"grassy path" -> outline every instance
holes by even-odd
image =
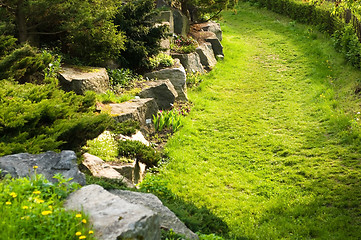
[[[361,74],[344,65],[341,58],[334,51],[327,37],[317,33],[311,27],[299,25],[281,16],[241,3],[238,13],[225,12],[223,26],[224,34],[225,60],[217,65],[216,69],[206,76],[200,87],[189,93],[195,106],[185,125],[166,146],[172,160],[160,170],[158,177],[167,182],[170,190],[186,201],[190,201],[198,207],[206,207],[229,226],[229,237],[237,239],[361,239],[361,164],[359,124],[357,118],[360,106],[351,95],[357,84],[353,79],[361,79]]]

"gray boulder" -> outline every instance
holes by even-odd
[[[162,229],[168,230],[172,229],[175,233],[184,235],[189,239],[198,239],[198,236],[185,226],[184,223],[179,220],[174,213],[165,206],[162,203],[155,195],[147,193],[143,193],[135,192],[120,190],[112,190],[111,192],[126,201],[137,205],[141,205],[146,207],[150,209],[154,212],[157,213],[160,218],[160,225]]]
[[[184,16],[181,11],[175,9],[174,11],[173,9],[173,15],[174,29],[174,33],[179,35],[186,36],[189,32],[190,26],[188,17]]]
[[[217,63],[217,61],[214,55],[211,43],[206,42],[199,45],[199,47],[197,47],[196,52],[198,53],[200,60],[201,64],[206,68],[204,69],[211,70]]]
[[[65,91],[73,91],[78,94],[84,94],[87,90],[93,91],[99,93],[105,93],[109,88],[109,77],[105,68],[85,67],[62,67],[59,73],[59,83]]]
[[[158,108],[156,101],[152,98],[145,98],[143,99],[135,99],[122,103],[110,104],[105,106],[105,108],[110,108],[110,113],[118,122],[122,122],[126,120],[134,120],[140,122],[141,126],[146,127],[149,123],[148,119],[152,119],[153,115],[157,114]]]
[[[199,55],[195,52],[187,54],[172,53],[171,56],[174,58],[179,59],[184,68],[188,71],[186,72],[191,72],[193,73],[198,72],[202,74],[204,73],[204,69],[201,63]]]
[[[214,33],[214,36],[210,36],[206,38],[205,37],[205,41],[210,43],[212,44],[212,48],[215,56],[224,56],[223,51],[223,47],[219,40],[215,35]]]
[[[131,188],[135,188],[135,187],[132,183],[130,178],[130,180],[126,178],[126,176],[120,174],[119,172],[112,168],[110,164],[108,164],[98,157],[90,154],[88,153],[84,153],[83,155],[83,159],[82,164],[93,176],[101,178],[118,179],[119,179],[123,182],[125,186]]]
[[[170,109],[175,100],[178,96],[178,94],[174,88],[174,87],[171,82],[167,79],[168,80],[163,80],[148,82],[145,83],[146,87],[138,94],[139,97],[144,98],[154,98],[159,108],[163,110]]]
[[[222,31],[219,23],[218,23],[211,21],[209,22],[208,22],[200,24],[201,29],[204,31],[208,31],[212,32],[216,35],[220,42],[221,40],[222,42]]]
[[[77,164],[77,157],[73,151],[62,151],[61,153],[57,153],[50,151],[40,154],[36,154],[22,153],[4,156],[0,158],[0,169],[2,170],[2,174],[9,174],[15,178],[22,177],[26,177],[35,173],[33,167],[37,165],[36,173],[44,175],[45,178],[54,183],[58,180],[53,178],[54,175],[59,173],[63,175],[66,179],[72,178],[71,182],[76,182],[82,185],[86,183],[84,174],[79,171]]]
[[[177,100],[187,101],[186,88],[186,73],[184,67],[180,63],[179,59],[176,59],[175,62],[174,66],[156,71],[150,72],[151,73],[146,73],[144,76],[150,79],[161,80],[165,80],[169,79],[169,80],[172,84],[178,95]]]
[[[97,185],[88,185],[71,194],[65,202],[65,208],[69,210],[83,211],[90,216],[90,221],[93,225],[95,236],[100,240],[107,240],[128,239],[139,240],[143,239],[150,240],[160,240],[160,229],[159,218],[156,213],[143,206],[133,204],[109,192]]]
[[[159,14],[154,17],[154,21],[159,22],[168,22],[169,24],[169,31],[170,33],[174,33],[174,22],[173,15],[172,11],[168,10],[169,11],[163,11],[159,12]]]

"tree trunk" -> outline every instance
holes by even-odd
[[[18,2],[15,14],[16,27],[18,32],[18,39],[20,43],[23,43],[27,41],[28,39],[27,26],[26,21],[26,17],[24,11],[24,0],[18,0]]]

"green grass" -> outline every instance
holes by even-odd
[[[219,62],[213,71],[206,76],[200,86],[188,94],[194,105],[192,112],[184,121],[184,125],[167,144],[166,149],[171,161],[159,170],[157,177],[166,185],[166,189],[179,198],[199,208],[205,207],[229,226],[229,239],[359,239],[361,231],[361,180],[360,125],[359,121],[360,101],[354,93],[358,87],[361,73],[344,64],[342,57],[335,52],[329,37],[321,34],[307,26],[297,24],[288,19],[265,10],[252,7],[245,3],[240,3],[237,13],[225,12],[223,21],[225,61]],[[159,181],[151,177],[148,181]]]

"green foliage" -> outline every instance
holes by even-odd
[[[16,44],[17,39],[12,36],[8,35],[0,35],[0,59],[5,56],[7,55],[14,50],[15,50]]]
[[[150,57],[149,60],[151,69],[155,69],[169,67],[174,65],[174,59],[169,55],[162,53],[160,53],[154,57]]]
[[[185,53],[185,54],[189,53],[194,52],[198,45],[197,41],[191,37],[175,36],[172,40],[170,47],[170,50],[175,53]]]
[[[153,115],[153,123],[156,131],[160,132],[164,130],[165,129],[170,129],[174,132],[178,130],[182,125],[182,114],[179,112],[175,110],[172,110],[168,111],[160,111],[155,115]]]
[[[86,175],[86,181],[88,185],[92,184],[96,184],[101,186],[107,190],[118,189],[122,190],[127,189],[124,183],[121,179],[120,179],[100,178],[89,175]]]
[[[103,0],[35,0],[29,1],[21,0],[17,1],[9,0],[2,0],[0,8],[6,16],[4,20],[8,24],[15,24],[16,28],[16,36],[21,43],[29,42],[34,45],[46,45],[59,48],[62,52],[71,56],[79,59],[88,64],[101,64],[111,59],[115,59],[119,56],[120,51],[124,49],[124,36],[117,29],[112,20],[121,1]]]
[[[114,121],[114,122],[108,129],[112,131],[113,133],[117,134],[121,134],[126,136],[130,136],[136,133],[136,131],[140,129],[140,124],[138,121],[130,120],[125,120],[127,121],[120,122]]]
[[[11,78],[22,83],[31,81],[31,77],[36,73],[44,70],[53,59],[51,54],[44,52],[43,54],[37,53],[36,49],[26,44],[23,47],[16,49],[1,59],[0,60],[0,79],[4,79]]]
[[[106,131],[104,132],[94,139],[90,140],[88,140],[86,145],[83,149],[87,151],[87,152],[100,158],[105,161],[115,161],[118,155],[118,142],[116,141],[112,132]]]
[[[347,61],[352,65],[360,69],[361,65],[361,45],[355,32],[352,25],[348,24],[342,31],[336,31],[333,36],[335,48],[337,51],[342,52],[345,56]]]
[[[123,88],[129,87],[136,81],[140,80],[141,78],[141,76],[133,73],[130,69],[113,69],[115,70],[108,69],[107,71],[108,73],[111,86],[115,87],[119,86]]]
[[[138,161],[143,163],[147,165],[148,168],[155,166],[157,166],[159,162],[161,159],[161,154],[154,149],[150,146],[148,146],[138,141],[124,140],[126,141],[119,141],[119,155],[122,156],[136,159]]]
[[[117,94],[110,90],[107,90],[106,93],[99,94],[98,93],[96,97],[98,101],[105,104],[108,103],[120,103],[125,102],[131,99],[134,99],[134,95],[126,94]]]
[[[96,116],[93,112],[95,101],[95,95],[89,92],[84,96],[79,96],[72,93],[65,93],[57,88],[53,85],[47,85],[19,84],[3,80],[0,83],[0,156],[3,155],[22,152],[37,153],[49,150],[66,149],[76,149],[84,145],[88,139],[93,139],[106,129],[111,118],[107,115],[101,114]]]
[[[161,232],[161,240],[185,240],[186,238],[185,236],[175,233],[172,229],[168,231],[166,231],[162,229]]]
[[[66,211],[62,206],[64,200],[68,194],[77,189],[80,185],[73,183],[71,184],[60,175],[55,176],[59,181],[55,184],[51,183],[42,176],[35,173],[31,179],[27,178],[12,179],[8,177],[0,181],[0,209],[1,219],[0,223],[1,239],[59,239],[74,240],[79,239],[79,236],[85,236],[89,239],[94,239],[92,231],[89,230],[88,218],[81,213]],[[77,236],[77,231],[82,234]]]
[[[149,69],[149,57],[157,55],[161,51],[160,41],[167,36],[168,28],[166,25],[161,25],[155,26],[154,23],[153,18],[156,13],[153,0],[138,0],[136,1],[128,1],[122,6],[120,8],[115,18],[114,22],[118,27],[119,31],[123,31],[127,39],[125,46],[125,50],[121,51],[120,61],[122,66],[136,70]]]
[[[305,4],[305,3],[292,0],[246,0],[260,7],[264,7],[277,13],[279,13],[289,17],[302,23],[312,24],[317,26],[323,31],[331,34],[338,30],[342,27],[341,21],[329,11],[318,7],[314,4]]]
[[[187,78],[186,76],[187,81],[186,79],[187,86],[188,88],[192,88],[196,87],[203,81],[202,78],[202,74],[198,72],[192,73],[194,72],[187,72]]]

